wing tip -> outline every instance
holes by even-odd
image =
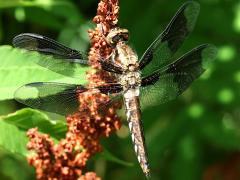
[[[43,83],[41,82],[37,82],[35,83],[31,83],[23,85],[16,89],[14,93],[14,99],[19,102],[23,104],[28,105],[25,103],[27,99],[37,97],[38,95],[37,85],[38,86],[39,86]]]
[[[32,33],[21,33],[17,35],[13,38],[12,43],[14,47],[17,47],[22,48],[21,44],[22,46],[22,44],[26,39],[27,38],[37,38],[42,39],[43,37],[43,36],[38,34]]]
[[[189,1],[184,4],[184,15],[187,20],[187,28],[189,32],[193,31],[194,28],[200,11],[200,4],[198,2],[194,1]]]
[[[201,54],[202,56],[202,60],[203,58],[202,64],[204,69],[208,69],[209,67],[210,65],[211,67],[212,62],[216,59],[218,54],[218,50],[216,46],[212,44],[205,44],[205,48],[203,50]]]
[[[25,101],[21,98],[21,92],[22,90],[21,89],[25,86],[23,85],[24,86],[19,87],[14,91],[14,95],[13,95],[15,100],[20,103],[23,104],[27,105],[23,102]]]
[[[196,7],[194,8],[200,8],[200,3],[196,1],[192,0],[190,0],[186,2],[182,5],[185,6],[191,5]]]

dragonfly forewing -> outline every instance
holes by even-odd
[[[54,40],[44,36],[36,34],[28,33],[22,33],[24,34],[17,35],[13,40],[13,45],[18,48],[24,49],[30,51],[35,51],[40,53],[42,57],[34,59],[33,58],[33,62],[34,62],[41,66],[63,75],[71,77],[78,78],[82,77],[82,73],[83,73],[81,69],[87,65],[88,65],[87,56],[83,53],[81,53],[78,51],[65,46],[62,44]]]

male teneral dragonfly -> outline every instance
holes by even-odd
[[[182,44],[194,27],[199,13],[200,7],[198,3],[193,1],[189,1],[182,5],[170,22],[166,28],[149,47],[140,59],[130,46],[127,45],[128,35],[128,30],[120,28],[113,28],[106,37],[106,41],[114,50],[110,58],[105,60],[100,59],[99,62],[104,70],[114,74],[117,78],[117,82],[94,87],[94,88],[105,94],[114,94],[114,99],[122,98],[125,106],[125,110],[134,148],[139,162],[144,173],[149,176],[150,172],[141,118],[141,113],[140,106],[146,102],[150,105],[155,106],[174,99],[186,90],[194,80],[200,76],[206,69],[208,64],[215,59],[217,50],[213,45],[205,44],[199,46],[193,49],[175,61],[172,57]],[[15,99],[20,102],[31,107],[56,113],[66,115],[78,111],[79,106],[78,95],[89,90],[82,85],[70,84],[51,82],[37,82],[24,85],[17,90],[15,94]],[[89,64],[84,55],[78,51],[65,46],[47,37],[35,34],[27,33],[16,36],[13,40],[14,47],[23,48],[32,51],[37,51],[45,55],[53,56],[56,59],[52,60],[44,58],[37,63],[56,72],[66,75],[70,75],[76,64]],[[35,96],[29,95],[31,91]]]

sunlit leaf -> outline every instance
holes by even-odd
[[[25,156],[27,155],[27,150],[26,146],[28,141],[28,139],[24,131],[23,131],[19,129],[14,125],[4,122],[4,118],[0,118],[0,130],[1,134],[0,139],[0,146],[9,151],[13,153],[17,153],[22,155]]]
[[[64,137],[67,129],[65,122],[58,120],[60,121],[51,121],[48,117],[48,116],[43,113],[39,111],[28,108],[26,108],[18,111],[7,116],[2,117],[3,120],[8,123],[17,127],[22,131],[27,131],[28,129],[37,127],[39,131],[40,132],[48,134],[52,137],[59,139]]]

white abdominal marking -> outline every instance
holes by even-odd
[[[135,143],[134,147],[136,154],[138,151],[138,147]]]
[[[139,162],[141,163],[141,158],[138,154],[138,158],[137,156]]]
[[[131,132],[132,130],[132,122],[128,122],[129,128]]]
[[[133,133],[131,134],[132,140],[134,143],[135,141],[135,137]]]

